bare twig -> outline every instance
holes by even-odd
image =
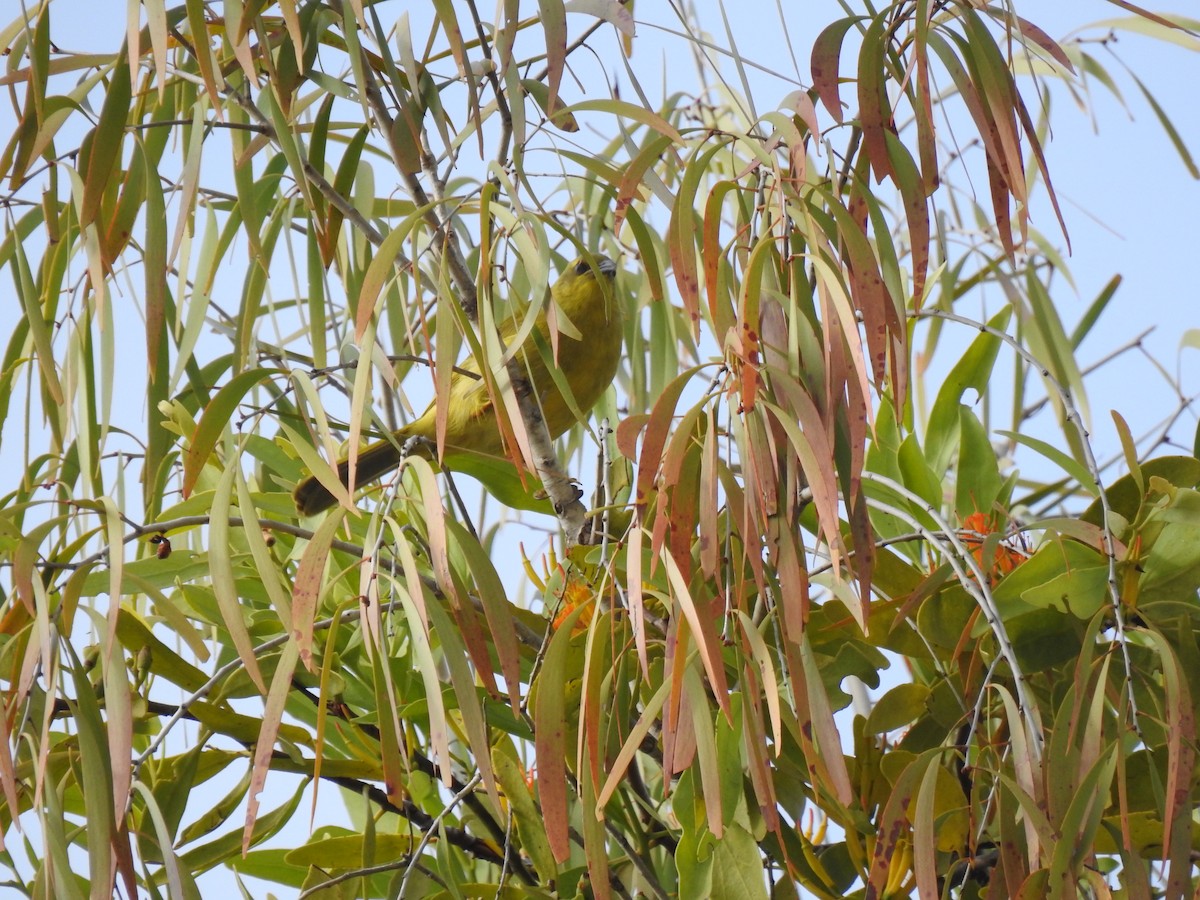
[[[424,828],[422,838],[415,850],[410,855],[410,861],[404,873],[397,895],[401,897],[406,896],[406,889],[415,866],[424,850],[432,839],[434,833],[441,825],[444,819],[482,780],[481,774],[477,771],[468,783],[458,792],[451,799],[432,821]],[[507,853],[504,859],[507,863]]]

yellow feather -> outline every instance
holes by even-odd
[[[551,288],[557,319],[557,368],[570,391],[575,407],[584,415],[596,404],[616,375],[623,343],[622,313],[613,288],[616,266],[607,258],[597,257],[597,268],[591,268],[583,258],[573,262]],[[504,449],[487,387],[483,379],[457,371],[451,376],[444,451],[447,458],[465,452],[499,456]],[[548,371],[546,359],[535,340],[536,334],[548,351],[554,345],[545,309],[536,318],[534,328],[522,346],[519,357],[536,392],[551,438],[559,437],[576,422],[576,415]],[[374,481],[398,466],[402,459],[397,445],[418,436],[430,442],[416,452],[429,457],[435,438],[437,408],[434,402],[418,419],[393,433],[395,442],[382,439],[359,452],[355,480],[360,485]],[[335,497],[312,475],[300,483],[293,494],[301,515],[312,515],[334,505]],[[515,337],[519,322],[511,317],[503,323],[499,334],[506,345]],[[476,358],[470,357],[459,368],[478,374],[480,370]],[[337,474],[345,485],[348,477],[348,462],[340,461]]]

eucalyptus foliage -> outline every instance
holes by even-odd
[[[326,0],[97,4],[131,20],[122,47],[72,53],[58,36],[71,7],[40,0],[3,28],[3,80],[17,125],[0,154],[6,211],[0,261],[5,302],[21,309],[0,365],[0,449],[19,462],[0,478],[0,826],[4,883],[34,897],[199,896],[221,866],[314,896],[560,897],[1183,897],[1197,890],[1196,713],[1200,699],[1200,459],[1159,454],[1116,419],[1125,452],[1117,467],[1095,459],[1080,346],[1117,290],[1117,277],[1073,326],[1050,299],[1069,228],[1042,148],[1054,92],[1118,91],[1122,77],[1088,40],[1057,41],[1009,4],[956,0],[850,3],[790,60],[763,59],[735,43],[728,16],[755,15],[795,36],[802,4],[715,4],[701,13],[610,0],[402,3]],[[558,270],[581,253],[618,259],[617,293],[626,310],[625,359],[608,397],[554,446],[497,333],[503,316],[531,325]],[[445,470],[419,457],[323,516],[300,520],[289,492],[310,471],[333,481],[336,461],[444,394],[456,361],[478,357],[510,453]],[[1200,49],[1200,24],[1115,1],[1120,28]],[[673,65],[638,57],[645,15],[658,17]],[[1196,167],[1169,114],[1151,97],[1154,112],[1189,172]],[[955,355],[936,383],[913,359]],[[1034,202],[1060,219],[1033,227]]]

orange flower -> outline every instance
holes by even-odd
[[[978,511],[967,516],[962,524],[965,532],[960,538],[982,569],[985,565],[985,537],[1000,530],[990,517]],[[1022,540],[1018,537],[1009,542],[1001,541],[996,546],[990,569],[986,571],[989,583],[993,583],[1011,572],[1027,558],[1028,554]]]
[[[585,611],[581,613],[572,630],[573,634],[583,633],[587,628],[595,613],[595,594],[590,584],[577,574],[572,573],[568,578],[562,592],[560,610],[553,622],[553,627],[556,631],[569,615],[580,607],[586,607]]]

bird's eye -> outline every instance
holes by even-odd
[[[574,267],[574,271],[576,275],[581,276],[589,273],[591,269],[586,260],[581,259]]]

